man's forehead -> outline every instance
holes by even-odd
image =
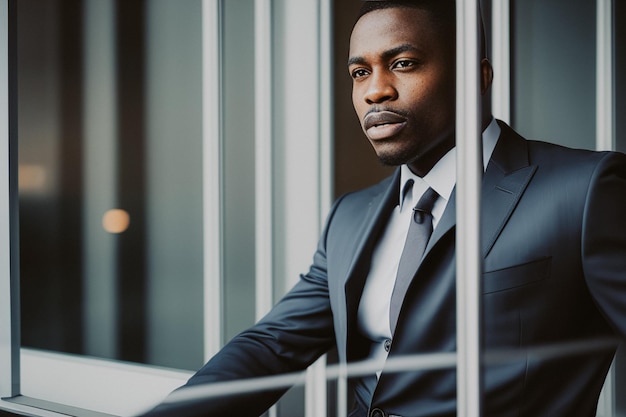
[[[381,53],[388,50],[409,45],[416,49],[421,49],[421,44],[435,36],[434,28],[424,11],[417,9],[408,10],[394,9],[384,9],[369,13],[361,17],[354,27],[350,41],[350,55],[360,54],[364,51],[377,51]]]

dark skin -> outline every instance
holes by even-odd
[[[353,80],[352,100],[363,129],[380,160],[389,165],[406,164],[418,176],[423,177],[454,146],[455,100],[455,43],[453,31],[435,23],[428,11],[409,7],[398,7],[372,11],[361,17],[356,24],[351,35],[348,69]],[[492,69],[488,60],[483,59],[480,65],[483,123],[483,128],[487,126],[491,118],[487,92],[492,82]]]

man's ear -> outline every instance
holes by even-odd
[[[493,78],[493,69],[488,59],[484,57],[481,61],[480,66],[481,93],[484,96],[492,84]]]

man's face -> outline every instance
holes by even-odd
[[[355,26],[351,36],[348,68],[353,81],[353,104],[363,129],[379,158],[384,164],[397,165],[407,163],[416,174],[423,176],[452,147],[455,117],[455,66],[454,35],[449,33],[443,34],[431,20],[429,12],[413,8],[389,8],[370,12],[361,17]]]

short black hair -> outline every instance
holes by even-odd
[[[425,10],[431,13],[434,18],[441,23],[455,27],[455,23],[456,9],[454,0],[364,0],[360,10],[358,18],[374,10],[387,9],[395,7],[408,7]]]
[[[429,12],[434,19],[435,23],[439,24],[441,29],[454,37],[456,32],[456,0],[363,0],[362,4],[357,17],[357,21],[364,15],[372,11],[383,9],[402,7],[407,7],[421,9]],[[480,27],[481,57],[487,57],[487,52],[484,25],[481,12]]]
[[[409,7],[423,9],[431,12],[434,17],[440,20],[448,23],[455,24],[456,13],[455,0],[364,0],[359,12],[358,18],[372,11],[376,10],[399,7]]]

